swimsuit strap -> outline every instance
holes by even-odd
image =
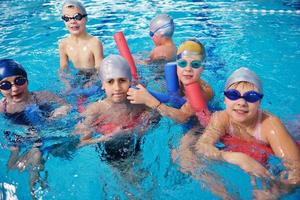
[[[263,114],[262,110],[258,110],[258,117],[254,131],[253,135],[255,139],[260,140],[258,141],[263,141],[261,133],[261,127],[262,123],[261,122],[262,118],[262,114]]]

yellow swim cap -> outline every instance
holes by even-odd
[[[182,43],[179,47],[177,51],[177,58],[181,58],[184,55],[201,55],[202,59],[206,58],[205,57],[205,50],[203,45],[197,40],[191,39],[193,40],[188,40]]]

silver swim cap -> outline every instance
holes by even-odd
[[[229,77],[226,82],[225,86],[225,90],[229,88],[232,84],[239,82],[248,82],[253,84],[258,90],[261,94],[263,91],[261,82],[259,78],[254,72],[249,69],[245,67],[241,67],[233,72]]]
[[[102,61],[100,67],[99,74],[101,81],[105,81],[110,79],[119,78],[127,78],[131,81],[132,78],[130,68],[128,63],[122,56],[118,55],[109,55]]]
[[[82,3],[76,0],[68,0],[64,1],[62,8],[62,13],[63,11],[63,9],[67,7],[72,7],[79,8],[83,15],[87,14],[85,8]]]
[[[173,20],[169,15],[165,14],[160,14],[151,20],[150,27],[150,36],[153,37],[155,33],[156,34],[161,35],[167,37],[172,37],[174,30],[174,24]]]

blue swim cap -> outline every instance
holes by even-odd
[[[25,70],[22,66],[22,65],[18,63],[12,59],[0,59],[0,81],[5,78],[7,77],[14,76],[22,76],[26,78],[27,78],[27,74]]]

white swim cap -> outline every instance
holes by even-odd
[[[259,78],[254,72],[249,69],[245,67],[241,67],[233,72],[229,77],[226,82],[225,86],[225,90],[229,88],[232,84],[239,82],[248,82],[253,84],[258,90],[261,94],[263,91],[261,82]]]
[[[174,30],[174,24],[173,20],[169,15],[165,14],[160,14],[151,20],[150,27],[150,35],[152,38],[154,34],[162,35],[163,36],[168,37],[172,37]]]
[[[76,0],[68,0],[64,1],[62,8],[62,13],[63,11],[63,9],[67,7],[72,7],[79,8],[83,15],[87,14],[85,8],[81,2]]]
[[[127,78],[131,81],[132,78],[130,68],[128,63],[122,56],[118,55],[109,55],[102,61],[100,67],[99,74],[101,81],[105,81],[110,79],[119,78]]]

